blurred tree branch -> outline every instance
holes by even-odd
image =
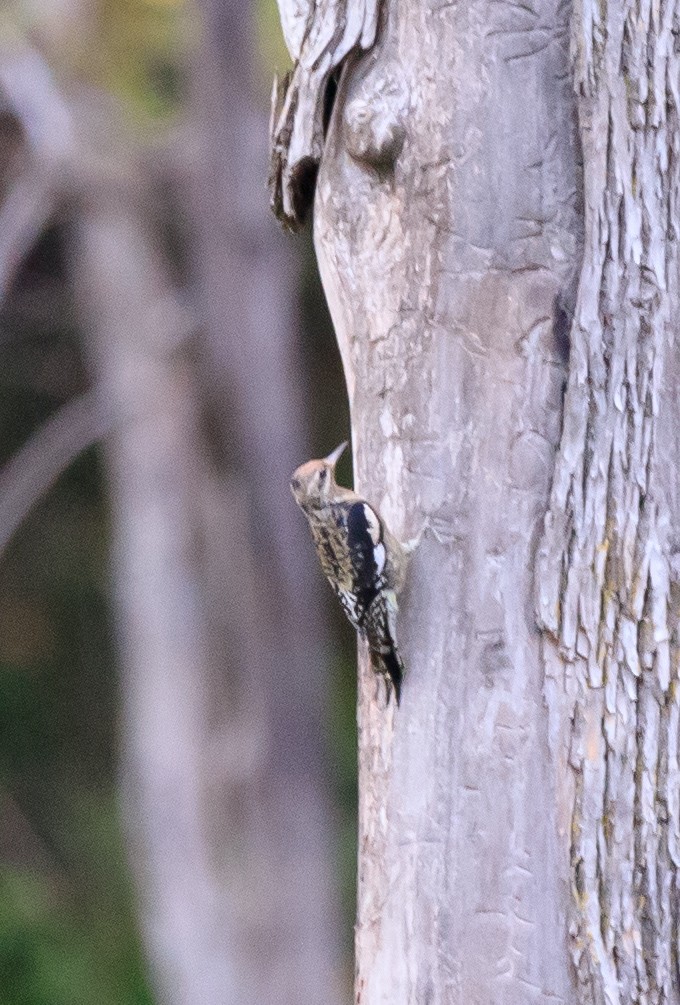
[[[323,735],[325,639],[316,586],[302,556],[308,544],[287,493],[288,474],[306,453],[292,304],[296,279],[290,255],[268,221],[263,183],[266,115],[258,110],[251,91],[249,11],[232,3],[223,14],[244,47],[224,79],[225,56],[216,5],[208,6],[205,48],[196,62],[197,93],[192,126],[201,157],[165,156],[180,165],[177,190],[183,202],[189,197],[196,316],[184,306],[153,217],[147,151],[132,150],[110,107],[96,92],[65,97],[56,89],[42,56],[27,49],[20,60],[0,60],[0,85],[9,110],[21,125],[22,157],[7,173],[1,210],[13,224],[0,239],[0,295],[9,288],[18,266],[59,204],[67,207],[71,277],[86,330],[95,389],[63,407],[8,465],[0,483],[0,549],[28,510],[78,452],[104,435],[114,528],[114,566],[124,694],[123,762],[133,865],[142,894],[144,930],[161,999],[171,1003],[328,1003],[341,998],[340,953]]]
[[[5,177],[0,178],[0,188],[4,193],[0,208],[0,302],[4,299],[20,265],[44,229],[64,188],[64,173],[74,161],[74,138],[72,117],[67,104],[56,87],[46,62],[36,50],[26,46],[10,51],[0,51],[0,112],[14,119],[19,128],[20,140],[15,156],[3,165]]]
[[[341,959],[337,893],[334,889],[326,743],[324,735],[328,692],[326,641],[319,586],[305,529],[291,503],[288,485],[291,470],[310,453],[304,427],[303,361],[297,335],[297,270],[292,248],[269,215],[265,190],[267,138],[265,94],[258,100],[252,7],[237,0],[203,0],[202,48],[193,65],[191,119],[199,137],[200,153],[187,180],[194,230],[192,256],[199,317],[199,361],[201,377],[210,402],[220,451],[231,477],[245,488],[241,512],[253,568],[252,629],[241,614],[225,626],[240,691],[239,715],[251,722],[255,706],[266,745],[251,774],[251,810],[241,829],[242,847],[248,850],[248,874],[253,881],[241,927],[240,960],[248,979],[248,1001],[286,1005],[331,1003],[342,999]],[[231,583],[230,593],[239,591],[238,575],[224,563],[220,580]],[[212,561],[229,561],[230,549],[221,549]],[[222,805],[233,805],[235,788]],[[215,593],[215,605],[230,613]],[[262,952],[263,936],[269,947],[265,958]],[[244,607],[236,596],[234,611]],[[224,817],[221,831],[230,829]]]
[[[58,478],[83,451],[97,442],[112,428],[114,413],[103,404],[98,389],[86,393],[64,405],[34,433],[22,448],[0,471],[0,556],[32,508],[48,491]]]

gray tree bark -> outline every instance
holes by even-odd
[[[680,495],[676,466],[679,428],[677,341],[680,112],[680,4],[674,2],[651,5],[627,3],[600,8],[585,1],[574,9],[574,65],[584,157],[585,249],[575,318],[561,442],[538,566],[539,612],[545,635],[546,684],[552,752],[559,767],[558,796],[568,822],[572,887],[572,950],[585,1000],[601,1003],[677,1003],[680,999],[678,964],[680,809],[678,659]]]
[[[377,42],[366,56],[357,47],[344,64],[316,183],[314,242],[342,354],[351,406],[356,482],[401,539],[419,537],[399,624],[408,671],[401,710],[382,708],[364,656],[360,659],[360,799],[356,1001],[364,1005],[407,1003],[677,1002],[679,795],[675,570],[678,528],[676,365],[671,358],[677,298],[678,140],[678,4],[502,3],[383,2]],[[361,13],[353,0],[311,8],[280,0],[289,17],[322,19],[331,63],[343,21]],[[280,145],[298,132],[274,117],[274,206],[299,208]],[[296,88],[318,86],[300,62]]]

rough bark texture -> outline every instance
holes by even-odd
[[[409,670],[401,712],[382,710],[363,662],[360,720],[360,862],[357,940],[357,1002],[580,1002],[612,1005],[677,1003],[680,837],[678,652],[680,495],[674,462],[680,447],[674,336],[678,311],[680,8],[677,2],[574,3],[394,3],[385,4],[376,49],[345,68],[317,182],[315,242],[343,356],[352,407],[357,481],[402,537],[420,536],[401,624]],[[573,134],[572,77],[576,86],[583,178]],[[562,383],[572,317],[567,390],[561,422]],[[571,283],[582,259],[577,304]],[[573,64],[566,59],[571,14]],[[536,583],[530,572],[539,541]]]
[[[295,64],[293,70],[280,80],[275,79],[270,128],[272,149],[270,184],[274,212],[286,226],[295,230],[303,223],[313,199],[315,179],[323,149],[327,90],[331,77],[352,49],[369,49],[376,39],[379,0],[278,0],[286,43]]]
[[[402,709],[384,711],[363,659],[360,704],[360,810],[356,996],[362,1004],[481,1002],[522,1003],[575,1000],[566,936],[570,877],[554,772],[550,765],[542,665],[533,607],[532,557],[546,507],[560,423],[565,360],[563,339],[553,322],[580,262],[577,155],[573,134],[574,104],[568,72],[568,9],[549,0],[533,4],[405,2],[386,4],[376,48],[345,68],[317,183],[315,234],[320,266],[344,361],[352,411],[356,481],[402,539],[420,535],[399,622],[407,668]]]
[[[584,160],[585,252],[573,332],[564,426],[538,569],[539,614],[546,633],[547,694],[551,717],[551,747],[560,766],[560,799],[569,836],[573,891],[572,951],[584,989],[581,999],[609,1005],[638,1002],[654,1005],[679,1001],[678,952],[680,833],[679,707],[677,646],[680,503],[676,465],[678,453],[677,353],[680,112],[680,6],[677,2],[606,4],[578,3],[574,10],[573,39]]]

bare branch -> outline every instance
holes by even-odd
[[[53,212],[55,204],[55,195],[51,181],[38,172],[26,172],[15,182],[0,209],[0,303],[4,300],[10,290],[19,267],[36,242]]]
[[[100,439],[112,428],[114,416],[111,409],[103,405],[97,389],[86,393],[59,409],[28,441],[0,472],[0,556],[33,507],[55,483],[58,478],[81,453]]]
[[[72,159],[75,142],[71,115],[54,82],[48,67],[40,54],[29,48],[0,54],[0,97],[4,106],[18,122],[28,156],[25,168],[14,182],[9,181],[9,192],[0,208],[0,302],[5,297],[22,262],[39,237],[54,210],[64,178],[64,166]]]

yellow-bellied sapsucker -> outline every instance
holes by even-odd
[[[403,585],[406,568],[405,552],[371,505],[353,491],[338,485],[335,479],[335,466],[347,444],[343,443],[325,458],[308,462],[296,469],[291,480],[291,488],[295,499],[307,518],[322,568],[351,623],[368,644],[373,669],[385,677],[389,694],[392,686],[399,705],[404,667],[396,643],[397,594]]]

